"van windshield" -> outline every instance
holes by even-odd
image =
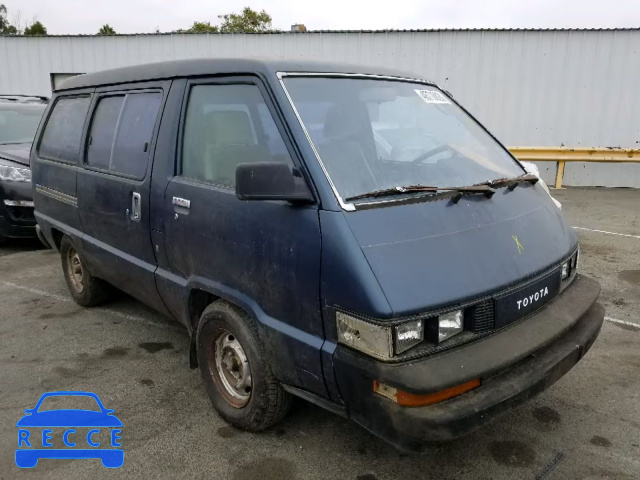
[[[524,171],[499,144],[468,115],[437,88],[429,85],[404,81],[356,78],[298,77],[285,77],[285,86],[339,195],[344,199],[391,188],[418,185],[439,187],[454,186],[466,186],[497,179],[522,175]]]

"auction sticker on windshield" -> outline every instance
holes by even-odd
[[[415,92],[422,98],[425,103],[436,104],[448,104],[452,103],[447,99],[447,97],[440,92],[435,90],[422,90],[416,89]]]

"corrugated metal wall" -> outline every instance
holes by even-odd
[[[391,66],[434,80],[448,90],[506,144],[511,146],[640,147],[640,34],[640,30],[516,30],[512,31],[448,30],[443,31],[349,32],[218,35],[143,35],[91,37],[0,37],[0,93],[50,94],[52,73],[81,73],[127,65],[182,58],[236,56],[328,60],[358,64]],[[565,183],[569,185],[640,186],[640,164],[570,164],[566,166]],[[546,178],[552,179],[556,165],[540,163]]]

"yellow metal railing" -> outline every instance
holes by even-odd
[[[555,184],[555,188],[562,188],[563,179],[565,166],[565,162],[596,162],[619,163],[640,163],[640,149],[622,148],[580,148],[558,147],[509,147],[509,149],[515,157],[522,161],[552,161],[557,162],[557,170]]]

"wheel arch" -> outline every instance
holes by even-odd
[[[203,312],[210,305],[217,301],[221,300],[227,303],[233,307],[245,313],[255,320],[259,330],[263,326],[255,311],[245,303],[233,296],[220,291],[207,285],[199,285],[190,287],[187,302],[188,325],[190,336],[190,349],[189,356],[190,368],[194,369],[198,367],[196,347],[196,340],[198,325]]]
[[[200,277],[195,277],[188,280],[188,301],[183,314],[188,322],[191,339],[190,350],[190,366],[195,369],[198,365],[196,341],[198,323],[204,309],[213,302],[222,300],[244,313],[255,322],[266,357],[276,378],[283,383],[301,388],[327,397],[326,387],[321,369],[321,361],[320,352],[324,339],[292,326],[286,322],[270,316],[255,300],[234,289]]]
[[[63,236],[66,235],[60,230],[55,227],[51,227],[51,236],[53,240],[54,246],[59,253]]]

